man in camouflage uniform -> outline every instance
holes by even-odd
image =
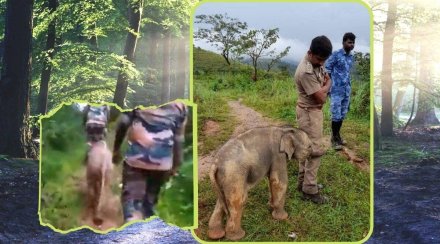
[[[330,55],[332,51],[332,45],[329,39],[325,36],[317,36],[312,41],[309,50],[298,66],[295,73],[294,79],[295,79],[298,96],[296,111],[296,115],[299,128],[307,133],[312,143],[312,151],[311,158],[299,164],[298,190],[302,192],[304,200],[310,200],[315,203],[320,204],[325,203],[327,198],[318,192],[317,175],[320,164],[320,158],[325,152],[321,147],[321,141],[323,134],[323,118],[322,107],[326,101],[327,95],[331,85],[331,81],[328,75],[324,72],[323,65],[325,61]]]
[[[330,92],[332,125],[332,143],[335,150],[341,150],[343,145],[347,143],[340,137],[340,131],[341,127],[349,108],[350,96],[351,90],[350,71],[353,65],[354,61],[353,55],[351,53],[354,47],[356,36],[352,33],[345,33],[343,37],[343,48],[333,53],[327,61],[325,66],[333,82]]]
[[[125,134],[127,134],[128,145],[128,149],[125,155],[123,165],[123,186],[121,199],[124,217],[125,222],[148,218],[154,214],[153,209],[158,200],[158,196],[161,186],[171,176],[175,174],[179,166],[183,160],[183,151],[184,133],[187,117],[187,107],[182,103],[178,102],[174,102],[155,109],[136,109],[131,112],[124,112],[117,125],[113,156],[113,162],[118,163],[121,158],[119,150]]]

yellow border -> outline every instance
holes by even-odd
[[[358,3],[365,7],[369,13],[370,17],[370,226],[368,234],[362,240],[351,242],[337,242],[340,243],[364,243],[370,238],[373,233],[374,223],[374,132],[373,130],[374,126],[373,121],[374,109],[374,67],[373,63],[374,57],[374,40],[373,23],[374,19],[372,11],[369,5],[361,0],[314,0],[310,1],[298,0],[276,0],[272,1],[264,0],[242,0],[238,1],[230,0],[205,0],[207,1],[200,2],[192,8],[190,22],[190,98],[193,102],[193,51],[194,39],[193,35],[194,29],[194,20],[196,9],[203,4],[210,3],[317,3]],[[190,230],[193,236],[199,243],[229,243],[230,241],[223,242],[213,241],[209,242],[201,239],[195,234],[194,230]],[[196,218],[198,224],[198,211],[196,211]],[[276,243],[274,242],[258,242],[261,243]],[[242,243],[255,243],[253,242],[239,242]],[[304,243],[314,243],[312,242],[301,242]],[[324,243],[321,240],[320,243]]]
[[[186,99],[176,99],[175,101],[179,101],[191,107],[192,107],[193,139],[193,193],[194,191],[193,198],[194,206],[193,210],[195,214],[193,216],[193,226],[180,227],[175,225],[171,223],[166,223],[169,225],[178,227],[182,229],[188,230],[193,229],[198,227],[198,206],[198,202],[197,165],[197,105],[190,101]],[[152,216],[146,220],[142,220],[134,221],[126,223],[121,226],[117,228],[112,228],[105,231],[97,230],[85,225],[70,229],[66,230],[62,230],[58,229],[49,223],[44,223],[41,217],[40,208],[41,210],[41,178],[42,156],[42,146],[43,142],[41,137],[40,139],[39,168],[39,190],[38,209],[38,213],[40,225],[50,227],[54,231],[60,233],[65,234],[79,230],[84,229],[88,229],[96,233],[101,234],[106,234],[112,231],[121,231],[126,227],[132,224],[140,222],[148,222],[159,217],[157,216]],[[64,102],[60,105],[51,111],[47,114],[40,117],[38,121],[40,128],[40,135],[42,135],[42,119],[48,118],[52,116],[65,105],[71,105],[74,103],[83,103],[95,106],[107,105],[112,106],[116,108],[121,112],[129,111],[133,109],[122,109],[117,105],[113,103],[91,103],[81,100],[73,100],[68,102]],[[139,106],[136,108],[156,108],[172,102],[175,102],[173,101],[168,102],[159,106],[148,106],[150,107]]]

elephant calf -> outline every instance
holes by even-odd
[[[311,142],[306,133],[298,129],[291,127],[264,127],[249,130],[230,140],[218,151],[217,156],[210,170],[210,179],[217,193],[217,200],[215,208],[210,218],[208,236],[212,239],[219,239],[226,235],[226,239],[235,240],[241,239],[245,235],[245,231],[241,227],[241,219],[245,202],[247,198],[248,191],[266,176],[268,176],[270,181],[270,204],[273,210],[271,215],[276,219],[286,219],[288,215],[284,208],[288,178],[287,171],[287,158],[291,159],[293,157],[300,161],[308,160],[312,151]],[[223,226],[223,216],[227,214],[226,229]]]

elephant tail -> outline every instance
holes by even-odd
[[[228,215],[229,215],[229,211],[227,207],[226,201],[224,193],[221,188],[217,179],[217,173],[218,169],[216,164],[212,164],[209,174],[211,182],[214,188],[217,193],[218,198],[222,206],[224,212]]]

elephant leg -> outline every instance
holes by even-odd
[[[229,214],[226,225],[226,238],[230,240],[238,240],[244,237],[245,231],[241,227],[241,221],[243,209],[247,194],[246,190],[243,185],[236,184],[227,192],[231,192],[233,194],[226,194],[225,199],[226,197],[226,203],[228,207]]]
[[[272,187],[270,183],[269,184],[269,205],[272,210],[274,208],[273,201],[274,197],[273,199],[272,188]],[[270,173],[269,171],[268,177],[269,183],[270,181]]]
[[[280,220],[286,219],[288,216],[287,212],[284,209],[286,192],[287,188],[287,175],[285,171],[279,170],[273,170],[270,174],[270,186],[272,199],[271,200],[273,210],[272,213],[273,218]]]
[[[209,223],[208,237],[211,239],[219,239],[225,236],[225,231],[223,225],[224,210],[220,199],[217,199],[216,205],[214,210],[210,218]]]

